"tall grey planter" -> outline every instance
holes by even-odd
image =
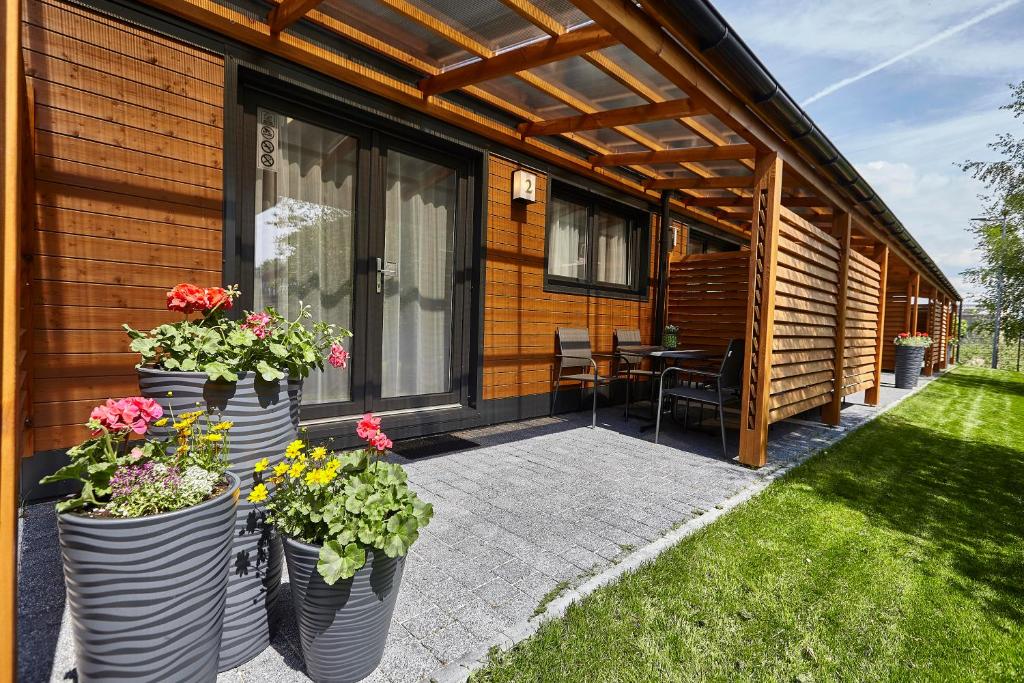
[[[266,456],[272,466],[281,460],[288,444],[297,438],[302,380],[267,382],[254,373],[242,373],[236,383],[209,381],[205,373],[177,372],[139,368],[139,382],[142,395],[158,401],[167,413],[172,407],[175,415],[197,409],[196,404],[219,413],[222,419],[232,421],[229,456],[232,471],[241,480],[241,495],[237,511],[228,580],[227,600],[220,649],[220,672],[237,667],[253,658],[269,646],[273,624],[270,620],[271,608],[278,595],[283,565],[281,545],[273,528],[264,525],[259,511],[246,500],[253,485],[253,465]],[[163,435],[159,428],[150,428],[159,436]]]
[[[239,479],[232,474],[229,490],[195,507],[138,518],[96,518],[74,513],[59,514],[58,525],[76,657],[78,681],[148,680],[216,681],[218,670],[218,644],[224,615],[229,557],[239,490]]]
[[[316,569],[320,547],[284,537],[284,550],[287,561],[294,610],[308,676],[317,683],[354,683],[371,674],[381,661],[402,578],[405,557],[391,559],[382,552],[367,552],[367,563],[351,578],[328,586]]]
[[[895,387],[903,389],[916,388],[920,377],[925,354],[928,347],[896,345],[895,374]]]

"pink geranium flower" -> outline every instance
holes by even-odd
[[[264,339],[269,333],[266,326],[271,322],[271,317],[265,313],[252,313],[247,316],[246,321],[241,327],[247,329],[253,332],[257,338]]]
[[[379,432],[369,439],[369,444],[379,452],[383,452],[389,449],[393,446],[393,442],[382,432]]]
[[[357,434],[360,438],[368,441],[375,436],[380,433],[380,425],[381,421],[379,417],[375,417],[372,413],[366,413],[359,422],[356,429]]]
[[[151,422],[162,417],[163,411],[159,404],[151,399],[142,397],[128,397],[116,401],[109,399],[102,405],[95,407],[90,414],[90,422],[94,421],[111,433],[122,433],[130,431],[140,435],[145,434]],[[92,432],[97,435],[101,430],[97,429]]]
[[[349,356],[349,354],[347,350],[339,344],[332,344],[328,361],[333,367],[342,369],[347,367]]]

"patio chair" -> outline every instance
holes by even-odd
[[[655,443],[658,443],[663,402],[667,397],[671,402],[674,416],[676,402],[681,399],[686,401],[686,410],[684,414],[684,429],[687,423],[690,401],[700,404],[703,412],[703,405],[711,405],[717,408],[720,427],[723,456],[728,457],[726,442],[724,418],[724,402],[738,398],[742,387],[742,372],[744,353],[743,340],[732,339],[729,344],[717,373],[676,367],[668,367],[660,374],[655,435]],[[684,372],[694,377],[698,381],[697,386],[683,385],[665,389],[665,377],[673,372]]]
[[[555,356],[558,360],[558,366],[551,406],[551,415],[553,416],[561,380],[580,381],[580,406],[582,410],[583,390],[587,384],[593,384],[592,428],[596,427],[597,387],[611,383],[611,378],[600,376],[595,358],[614,358],[608,354],[593,354],[590,347],[589,332],[586,328],[566,328],[560,327],[557,331],[559,353]],[[575,371],[563,375],[564,370]],[[586,370],[580,372],[581,368]]]
[[[651,382],[650,393],[652,402],[654,391],[653,378],[657,373],[652,369],[644,369],[640,367],[645,357],[640,355],[620,352],[622,346],[638,346],[643,345],[639,329],[619,328],[614,331],[614,337],[617,363],[615,371],[615,375],[620,375],[624,372],[626,381],[625,418],[628,422],[631,399],[631,389],[635,378],[641,378],[646,377]]]

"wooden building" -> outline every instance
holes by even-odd
[[[316,435],[348,434],[354,417],[368,410],[388,413],[389,433],[408,436],[542,415],[550,403],[557,326],[587,327],[598,352],[610,352],[615,328],[635,328],[654,341],[666,321],[681,325],[683,340],[714,347],[740,336],[748,349],[741,409],[740,462],[764,465],[768,424],[817,407],[834,423],[844,395],[865,389],[874,401],[895,332],[918,327],[948,336],[958,293],[890,210],[705,0],[651,0],[640,5],[613,0],[477,0],[5,0],[3,412],[0,531],[11,540],[14,505],[77,439],[89,408],[106,397],[134,394],[137,380],[121,323],[148,328],[173,318],[164,308],[164,291],[180,281],[241,284],[244,307],[312,305],[316,314],[354,329],[350,372],[308,384],[302,416]],[[937,370],[946,361],[937,344],[926,369]]]

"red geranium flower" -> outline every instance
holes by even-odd
[[[203,310],[205,305],[205,290],[195,285],[187,283],[180,283],[167,293],[167,310],[180,312],[186,315],[199,310]]]
[[[223,287],[211,287],[205,289],[205,302],[206,306],[203,310],[206,312],[216,309],[226,311],[232,308],[233,302],[229,293]]]

